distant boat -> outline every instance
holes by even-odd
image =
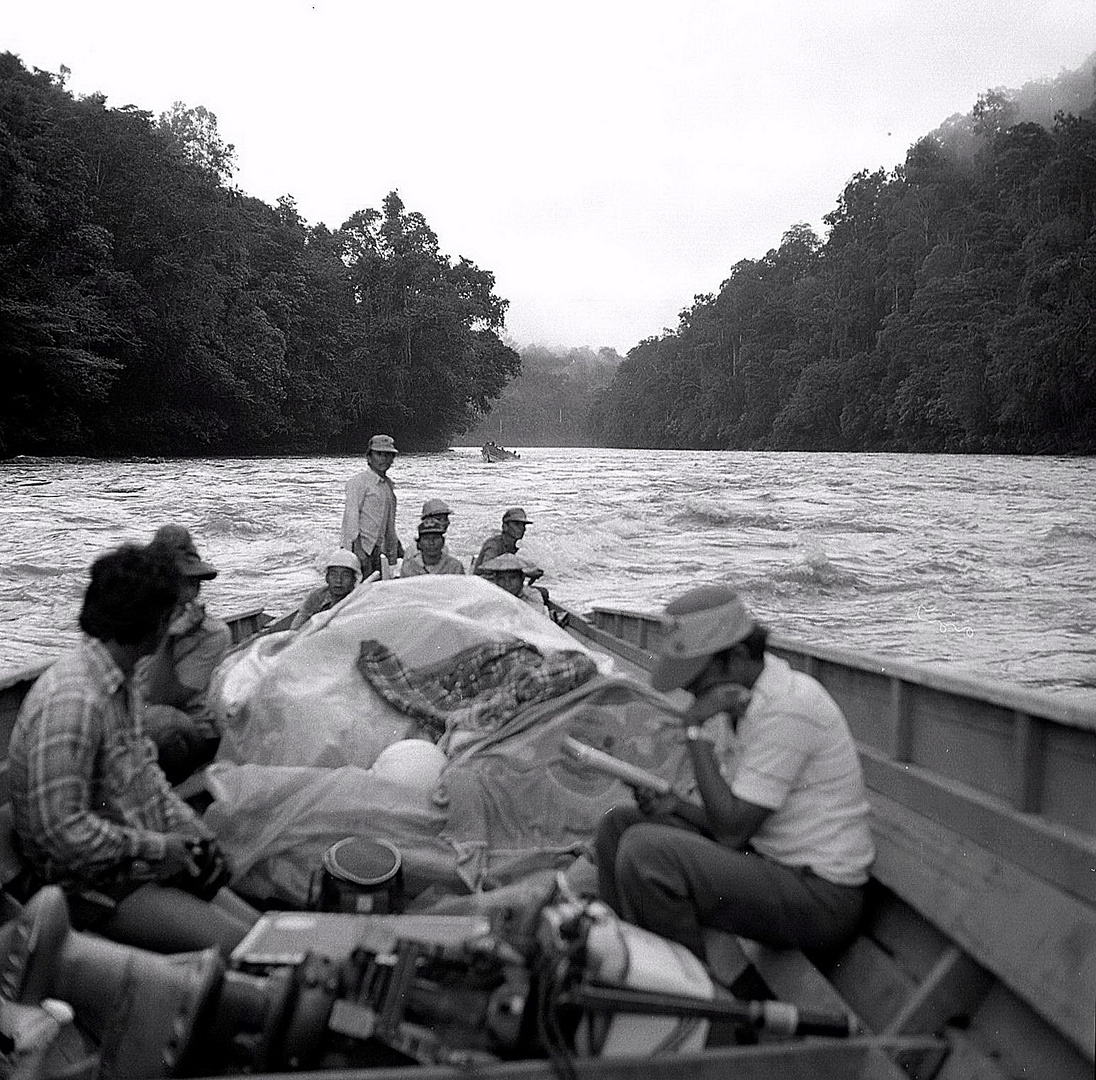
[[[492,439],[485,443],[481,449],[481,456],[485,462],[493,462],[514,460],[520,458],[520,454],[514,451],[510,451],[494,442]]]

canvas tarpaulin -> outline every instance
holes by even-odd
[[[347,835],[383,836],[401,848],[410,892],[433,885],[442,891],[476,890],[510,882],[528,872],[565,864],[586,845],[606,808],[631,796],[620,783],[583,768],[560,750],[567,734],[665,776],[684,792],[692,782],[677,719],[665,699],[615,671],[609,658],[590,653],[597,671],[557,696],[516,703],[511,714],[488,711],[490,724],[470,705],[452,714],[475,722],[450,727],[441,743],[450,757],[433,788],[393,782],[370,769],[381,749],[414,730],[417,723],[371,689],[358,666],[363,641],[381,644],[414,680],[425,670],[433,680],[450,659],[510,651],[504,644],[517,638],[545,657],[585,649],[548,619],[483,579],[437,576],[363,586],[337,608],[313,618],[301,631],[262,638],[231,656],[217,676],[218,711],[226,730],[221,753],[211,772],[216,800],[207,815],[237,867],[241,888],[259,895],[302,904],[311,874],[327,846]]]

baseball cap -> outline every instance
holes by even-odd
[[[151,545],[171,552],[175,559],[177,569],[181,576],[202,580],[211,580],[219,574],[215,567],[201,559],[189,531],[184,527],[173,524],[160,527],[154,535]]]
[[[522,522],[528,524],[532,521],[527,517],[522,507],[511,507],[505,511],[502,521],[505,522],[511,520]]]

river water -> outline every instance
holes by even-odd
[[[789,636],[883,654],[1061,695],[1073,704],[1096,705],[1096,460],[1028,457],[697,452],[530,448],[515,462],[488,464],[469,446],[435,454],[401,455],[391,471],[399,495],[398,532],[410,551],[423,499],[442,496],[454,509],[448,540],[451,552],[467,561],[509,505],[522,505],[532,519],[521,552],[542,565],[553,597],[581,611],[601,602],[651,611],[694,582],[732,582],[770,627]],[[202,591],[210,611],[229,615],[261,604],[274,614],[287,610],[320,581],[319,557],[337,543],[345,478],[365,464],[359,457],[137,461],[20,460],[0,466],[0,675],[49,658],[76,636],[75,624],[89,563],[96,554],[124,540],[147,540],[158,525],[174,520],[191,528],[202,555],[221,571]]]

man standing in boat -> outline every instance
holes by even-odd
[[[527,525],[531,523],[522,507],[511,507],[503,513],[501,532],[488,538],[483,544],[473,563],[472,569],[475,573],[483,564],[503,554],[516,555],[518,544],[524,536]],[[527,575],[531,583],[542,575],[543,571],[536,568],[530,568],[531,572]]]
[[[370,438],[366,454],[367,468],[347,480],[342,532],[342,546],[358,556],[364,578],[375,572],[382,573],[382,557],[394,564],[404,552],[395,531],[397,501],[393,483],[387,474],[398,452],[392,436],[377,433]]]
[[[46,884],[60,884],[68,901],[73,925],[122,942],[162,952],[192,951],[217,946],[226,956],[245,935],[259,914],[222,886],[227,879],[225,863],[208,827],[172,789],[154,757],[134,709],[133,675],[138,661],[156,651],[176,607],[181,581],[174,555],[162,548],[125,545],[95,560],[79,619],[83,638],[40,676],[23,703],[9,743],[9,779],[15,834],[34,887]]]
[[[700,802],[636,791],[636,805],[613,807],[601,822],[596,840],[600,894],[624,919],[683,944],[706,960],[704,928],[714,928],[776,947],[818,948],[837,945],[855,933],[874,849],[868,823],[868,807],[857,752],[840,708],[818,682],[765,650],[767,635],[734,592],[720,585],[693,589],[666,606],[666,634],[651,680],[655,690],[686,689],[694,698],[685,715],[685,736]]]

